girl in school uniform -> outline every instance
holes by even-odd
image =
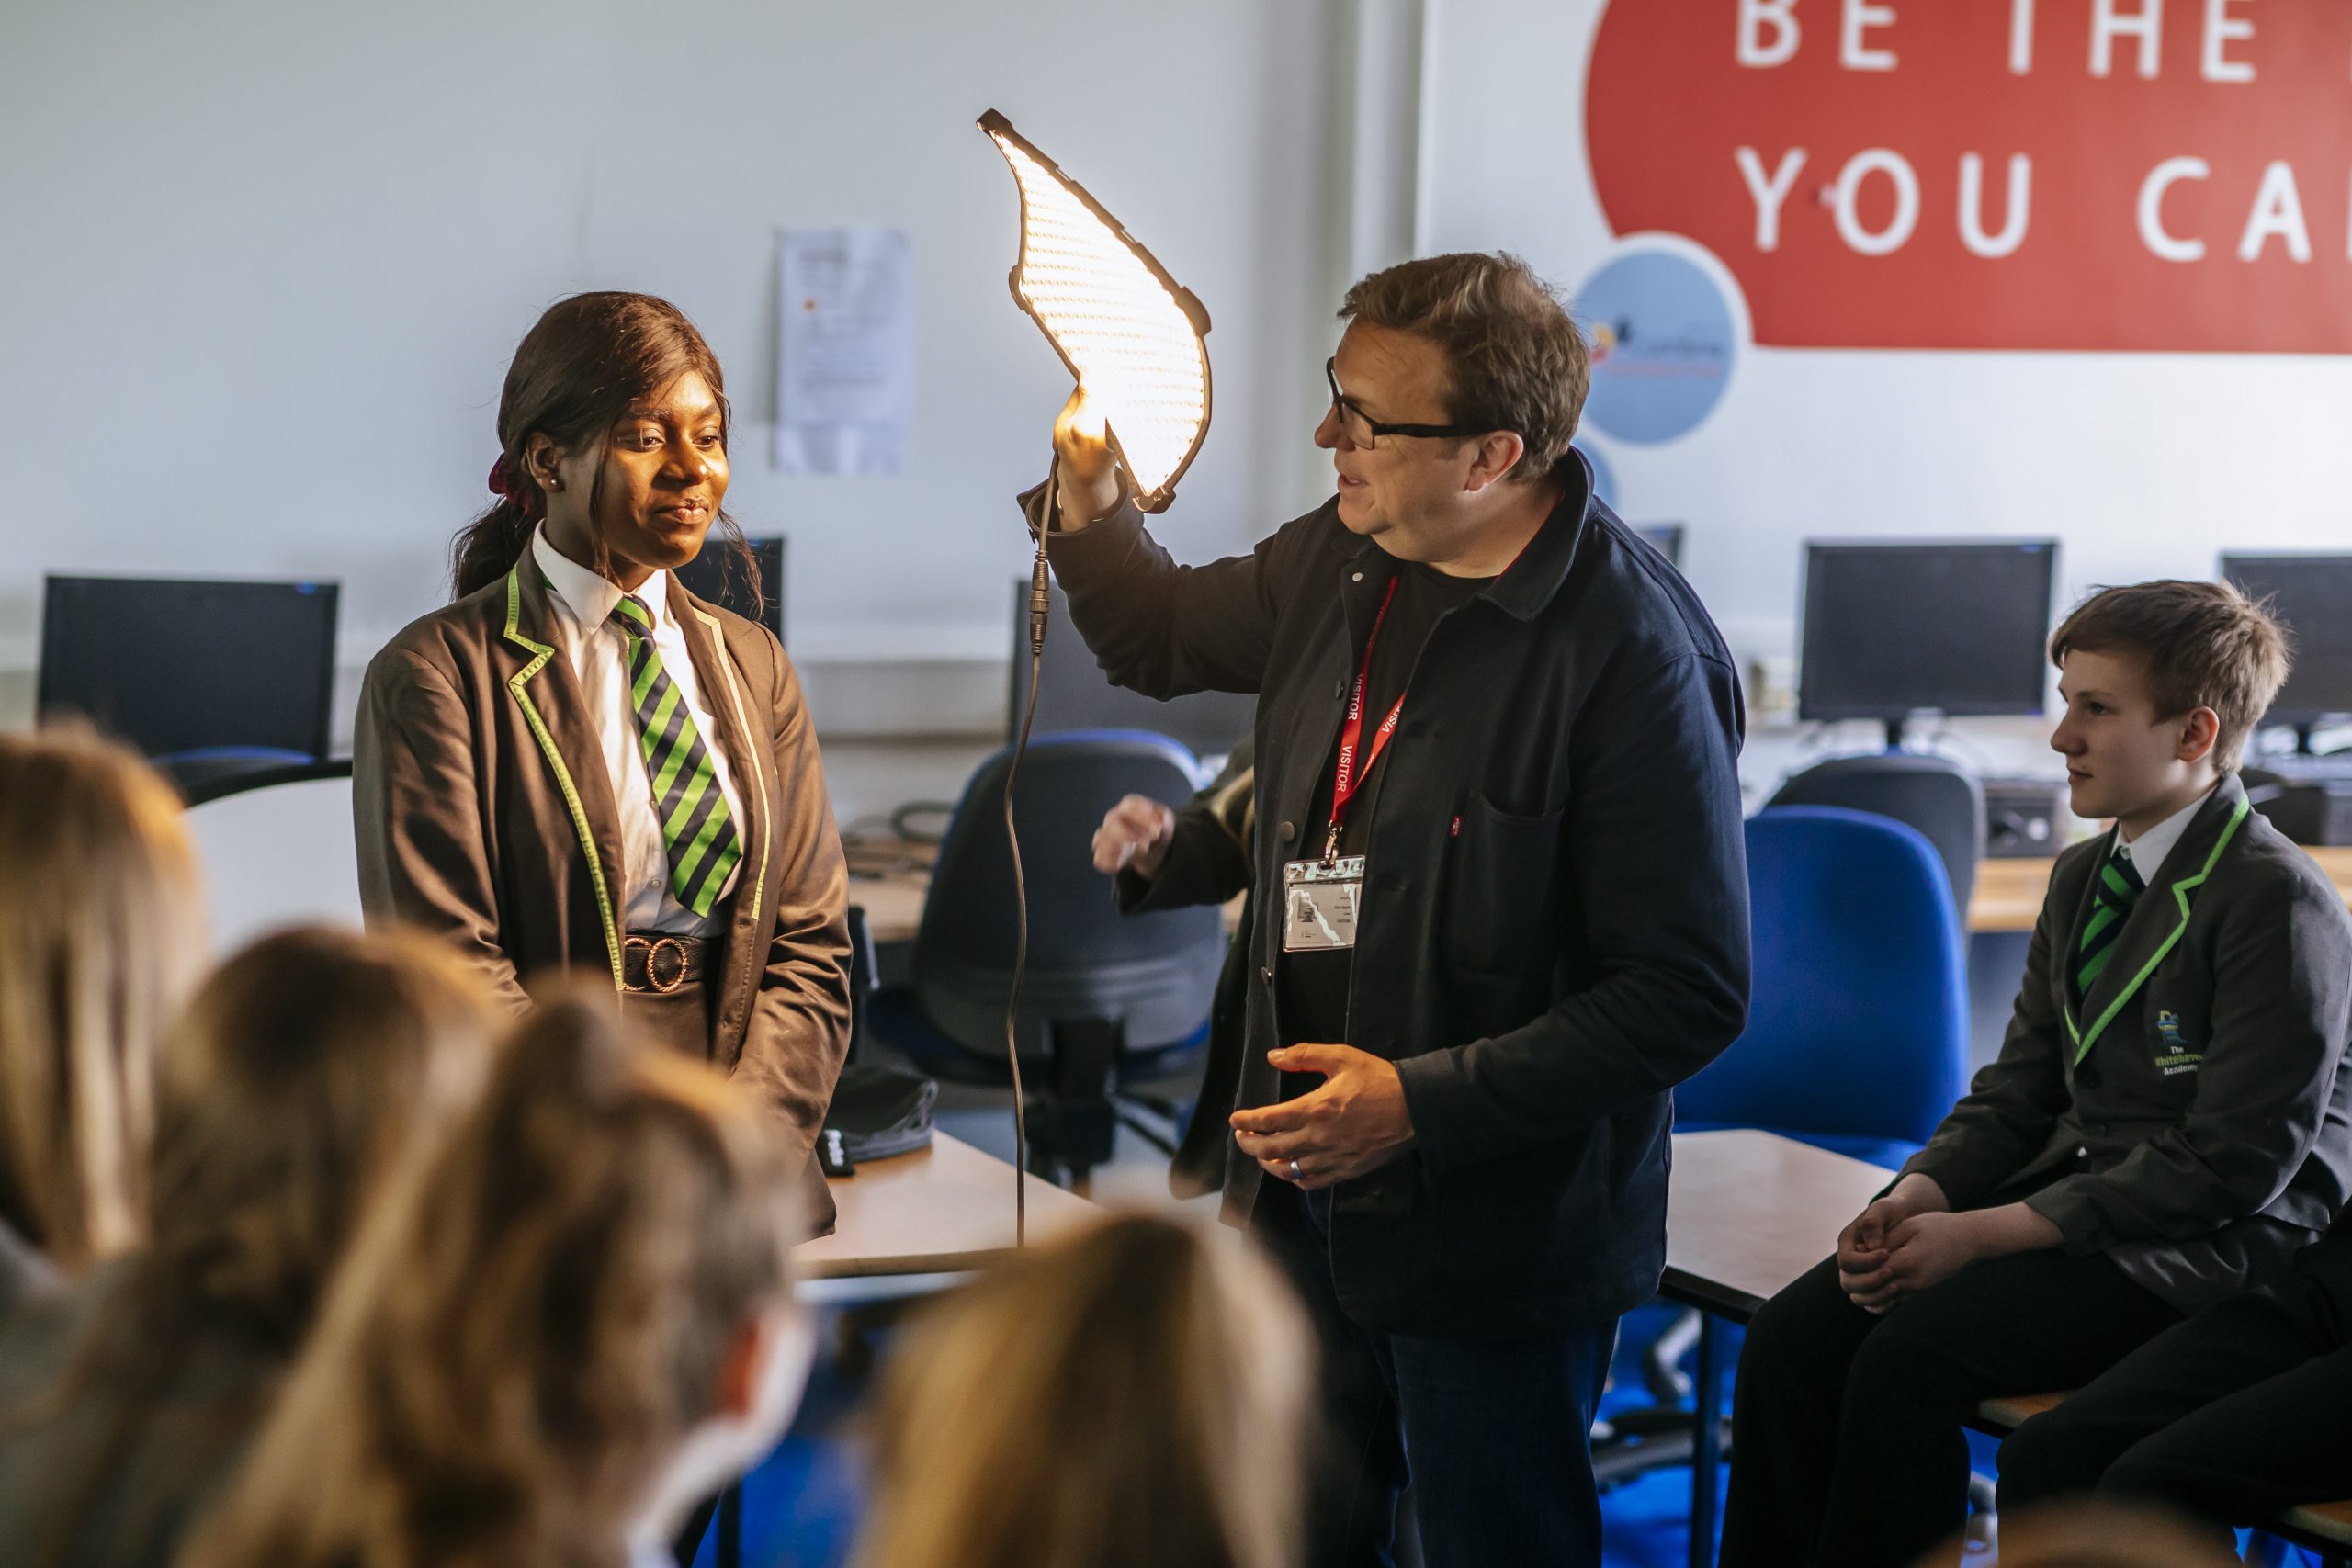
[[[807,1313],[793,1298],[790,1248],[799,1237],[797,1169],[780,1123],[707,1067],[622,1040],[604,1007],[560,1001],[531,1018],[497,1058],[485,1094],[427,1158],[410,1167],[369,1214],[279,1401],[229,1492],[178,1562],[185,1568],[668,1568],[667,1540],[692,1504],[775,1443],[796,1407],[814,1342]]]
[[[808,714],[792,668],[770,631],[688,592],[671,573],[695,557],[714,522],[725,524],[729,412],[718,360],[693,324],[670,303],[641,294],[599,291],[559,301],[523,339],[503,382],[491,506],[454,543],[455,602],[402,630],[369,666],[356,719],[354,782],[362,897],[371,923],[404,922],[441,935],[475,961],[493,988],[520,1007],[523,980],[550,968],[594,971],[635,1027],[674,1051],[718,1066],[779,1113],[803,1165],[819,1230],[833,1214],[812,1154],[848,1039],[846,876]]]

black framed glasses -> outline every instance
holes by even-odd
[[[1344,438],[1352,446],[1363,449],[1372,449],[1380,436],[1406,436],[1458,439],[1488,434],[1491,427],[1463,424],[1389,423],[1374,421],[1347,399],[1336,379],[1336,356],[1327,361],[1326,375],[1331,396],[1331,409]]]

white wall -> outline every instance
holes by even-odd
[[[2094,584],[2211,573],[2221,548],[2352,548],[2352,358],[2310,355],[1774,351],[1742,345],[1724,399],[1691,435],[1645,447],[1587,434],[1616,472],[1623,509],[1633,519],[1686,519],[1685,569],[1742,655],[1784,661],[1792,651],[1802,539],[1841,536],[2057,536],[2063,540],[2059,597],[2066,603]],[[1584,150],[1582,84],[1603,0],[1431,0],[1440,7],[1425,164],[1432,172],[1428,248],[1514,248],[1570,290],[1596,272],[1615,245],[1594,195]],[[1734,51],[1733,7],[1711,0],[1688,39],[1690,51]],[[1905,22],[1932,29],[1935,6],[1904,6]],[[1825,1],[1802,7],[1826,28],[1838,13]],[[1619,5],[1670,5],[1678,0],[1616,0]]]
[[[0,530],[0,723],[25,716],[40,573],[82,570],[338,576],[345,584],[345,682],[399,624],[440,602],[447,539],[482,502],[497,388],[513,344],[546,302],[579,288],[631,286],[670,295],[698,319],[729,367],[741,421],[730,502],[748,527],[792,536],[791,638],[827,736],[987,732],[1001,712],[1007,587],[1026,556],[1006,499],[1038,473],[1064,376],[1003,287],[1016,236],[1011,179],[970,120],[997,106],[1095,190],[1211,308],[1218,418],[1162,536],[1190,559],[1228,552],[1326,492],[1327,467],[1307,442],[1339,286],[1409,249],[1514,247],[1572,289],[1612,253],[1582,152],[1582,81],[1602,0],[695,0],[642,9],[595,0],[418,1],[362,8],[267,0],[0,6],[0,456],[13,479]],[[1686,566],[1740,652],[1788,673],[1802,539],[1854,535],[2059,535],[2066,597],[2094,582],[2210,571],[2218,547],[2352,547],[2352,362],[2338,357],[1788,352],[1748,346],[1714,415],[1685,440],[1645,449],[1593,434],[1634,518],[1687,520]],[[769,468],[776,225],[871,222],[913,231],[921,334],[914,465],[901,479],[785,479]],[[2037,761],[2034,725],[1973,727],[1996,766]],[[1809,739],[1762,735],[1749,758],[1761,783]],[[881,753],[855,805],[888,804]]]
[[[627,286],[669,296],[699,321],[727,367],[741,423],[729,505],[749,530],[791,536],[790,635],[829,731],[971,725],[1001,706],[1010,581],[1026,564],[1010,494],[1039,475],[1067,378],[1004,287],[1018,239],[1012,179],[972,119],[995,106],[1092,188],[1210,307],[1218,417],[1166,533],[1191,558],[1226,553],[1316,498],[1307,442],[1330,311],[1324,262],[1335,0],[1188,0],[1183,6],[933,0],[691,0],[649,7],[591,0],[415,1],[360,7],[287,0],[85,0],[0,7],[0,467],[18,477],[0,516],[0,666],[20,707],[44,570],[339,577],[346,663],[356,667],[400,625],[442,602],[447,538],[484,501],[498,387],[514,344],[546,303],[579,288]],[[911,470],[898,479],[785,478],[769,468],[776,225],[897,224],[912,231],[918,282],[920,390]]]

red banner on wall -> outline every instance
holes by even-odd
[[[1615,231],[1666,231],[1689,236],[1721,257],[1746,290],[1757,343],[1790,346],[2028,350],[2352,352],[2352,3],[2320,0],[1611,0],[1598,31],[1586,95],[1587,142],[1600,205]]]

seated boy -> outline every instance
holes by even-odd
[[[2025,1423],[2000,1448],[1999,1502],[2005,1515],[2037,1502],[2088,1492],[2162,1506],[2199,1520],[2218,1542],[2234,1546],[2231,1527],[2271,1520],[2295,1505],[2352,1498],[2352,1428],[2343,1418],[2352,1398],[2352,1221],[2339,1225],[2297,1256],[2292,1274],[2277,1293],[2251,1292],[2224,1301],[2146,1343],[2053,1410]]]
[[[2325,875],[2249,806],[2235,773],[2243,742],[2286,678],[2288,649],[2275,621],[2227,585],[2165,581],[2103,591],[2078,606],[2051,639],[2065,708],[2050,743],[2066,757],[2073,809],[2116,826],[2060,855],[2031,940],[2023,984],[2002,1051],[1890,1188],[1840,1233],[1835,1254],[1763,1306],[1749,1330],[1738,1375],[1723,1564],[1906,1565],[1962,1523],[1969,1471],[1962,1422],[1984,1397],[2075,1388],[2198,1309],[2286,1277],[2290,1257],[2333,1221],[2352,1180],[2352,1102],[2336,1078],[2352,1007],[2352,921]]]

